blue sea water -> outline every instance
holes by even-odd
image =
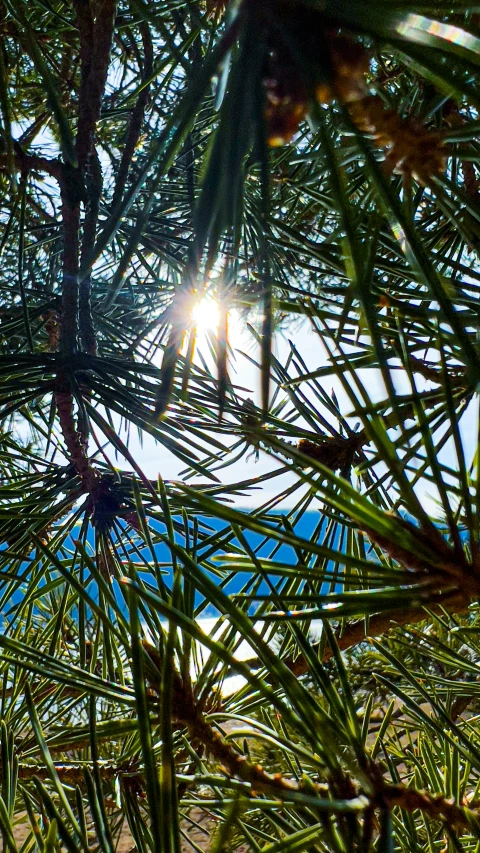
[[[227,546],[219,550],[220,561],[212,564],[218,569],[218,573],[206,571],[209,577],[229,595],[249,591],[250,572],[238,570],[230,571],[227,563],[222,568],[221,552],[230,552],[241,543],[233,538]],[[298,562],[298,556],[292,547],[284,544],[278,546],[273,539],[266,540],[265,536],[249,531],[244,531],[245,540],[258,558],[270,558],[273,551],[275,562],[293,565]],[[154,546],[155,557],[160,565],[165,585],[170,588],[173,579],[172,554],[167,544],[157,542]],[[304,514],[294,527],[295,534],[308,542],[319,524],[320,516],[319,512],[309,512]],[[218,518],[198,517],[198,524],[204,536],[210,531],[213,537],[229,526]],[[141,556],[149,563],[152,559],[152,555],[148,547],[140,546],[136,556],[132,552],[132,558],[135,562]],[[255,590],[256,594],[267,595],[271,592],[271,587],[265,579]],[[152,574],[139,570],[139,576],[152,585]],[[150,526],[165,534],[164,526],[152,520]],[[185,538],[180,531],[176,535],[178,545],[185,546]],[[88,534],[88,541],[93,550],[94,540],[94,532],[92,528]],[[199,549],[199,557],[209,551],[208,543]],[[204,598],[198,592],[195,597],[195,606],[199,605]],[[206,607],[204,615],[212,615],[216,612],[213,607]],[[274,585],[278,584],[279,578],[273,575],[269,578]],[[278,525],[278,513],[272,522],[272,524]]]
[[[222,564],[222,554],[231,552],[239,543],[234,539],[218,550],[220,561],[211,563],[212,571],[208,571],[203,562],[202,569],[227,595],[236,595],[241,592],[250,593],[252,577],[248,570],[232,569],[228,563]],[[7,618],[28,592],[31,575],[30,563],[28,559],[21,565],[21,578],[18,583],[12,582],[12,576],[7,572],[0,572],[0,614]],[[257,557],[267,559],[273,555],[276,562],[293,565],[298,562],[298,556],[292,547],[283,544],[279,546],[273,539],[266,540],[264,536],[244,530],[245,540]],[[154,573],[148,570],[148,565],[152,563],[152,553],[138,536],[133,545],[127,549],[128,558],[137,564],[139,577],[152,587],[156,583]],[[198,525],[202,532],[203,544],[199,551],[199,558],[210,551],[216,551],[214,544],[209,547],[209,542],[229,526],[217,518],[198,517]],[[171,588],[173,579],[172,556],[169,546],[157,541],[154,546],[155,558],[161,568],[161,574],[167,588]],[[308,542],[315,532],[320,520],[319,512],[307,512],[294,526],[295,534]],[[37,577],[35,597],[57,577],[63,587],[64,574],[62,579],[52,565],[45,571],[36,564],[35,572],[40,571],[41,577]],[[202,611],[203,617],[215,616],[219,612],[198,590],[195,595],[194,605]],[[76,540],[80,533],[79,528],[74,528],[71,533],[64,541],[60,559],[76,551]],[[269,595],[273,585],[277,586],[280,581],[278,575],[269,575],[270,583],[265,580],[255,587],[255,595]],[[95,531],[91,526],[87,533],[87,549],[93,557],[95,551]],[[98,595],[96,583],[90,583],[89,572],[86,568],[84,575],[90,597],[96,599]],[[125,598],[117,582],[111,586],[116,599],[121,602],[121,608],[126,608]],[[176,542],[183,547],[187,544],[182,534],[181,519],[177,518]],[[149,525],[153,529],[165,534],[165,527],[159,522],[150,520]],[[270,522],[275,526],[279,525],[278,513]],[[184,569],[185,575],[188,576],[188,569]],[[142,570],[142,557],[145,562]],[[256,609],[253,601],[252,610]],[[35,556],[33,551],[30,560]]]

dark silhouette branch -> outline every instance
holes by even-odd
[[[87,165],[94,143],[96,124],[100,116],[101,104],[105,89],[117,7],[117,0],[100,0],[95,5],[98,10],[94,22],[92,9],[89,0],[75,0],[75,7],[80,38],[82,67],[82,78],[79,99],[79,110],[76,149],[80,168],[84,169]]]
[[[95,147],[95,132],[100,113],[106,83],[114,30],[117,0],[102,0],[97,4],[98,11],[94,18],[94,9],[89,0],[74,0],[74,5],[80,42],[81,74],[78,127],[76,146],[79,167],[84,176],[86,209],[81,250],[81,263],[83,270],[87,267],[92,254],[98,221],[99,207],[103,186],[103,177],[99,159]],[[91,277],[90,272],[81,282],[78,299],[79,327],[82,348],[91,355],[96,355],[97,347],[91,309]]]
[[[73,396],[67,382],[62,382],[61,376],[57,379],[58,389],[55,394],[55,400],[61,428],[69,457],[82,482],[85,491],[93,497],[97,494],[101,476],[91,464],[88,458],[85,439],[79,431],[76,425],[73,408]]]
[[[98,155],[95,148],[93,148],[86,174],[87,201],[85,218],[83,226],[83,235],[81,251],[81,265],[82,269],[88,268],[95,241],[103,182],[102,172]],[[79,327],[81,344],[84,351],[94,356],[97,354],[97,346],[91,308],[91,271],[80,282],[79,303]]]
[[[78,175],[78,170],[71,169],[67,180],[61,182],[63,233],[63,270],[62,293],[62,309],[60,335],[60,351],[65,354],[72,354],[77,351],[78,331],[78,312],[79,290],[78,286],[79,256],[80,204],[83,193],[75,192]]]
[[[22,147],[17,141],[14,145],[14,164],[17,171],[24,174],[32,171],[48,174],[60,183],[62,179],[63,164],[60,160],[47,158],[37,155],[28,154],[24,152]],[[0,157],[0,170],[3,171],[7,168],[6,156],[2,154]]]

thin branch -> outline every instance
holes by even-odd
[[[381,637],[397,627],[412,624],[425,620],[429,616],[423,606],[413,609],[405,608],[371,616],[368,621],[362,620],[348,624],[346,628],[337,636],[337,643],[340,651],[346,651],[364,642],[368,642],[369,637]],[[446,600],[444,606],[448,607],[452,613],[460,613],[467,610],[471,600],[467,595],[457,594]],[[307,673],[309,668],[308,662],[302,654],[295,657],[290,657],[284,661],[293,674],[299,677]],[[322,661],[326,662],[331,659],[333,652],[328,646],[323,653]],[[320,644],[316,644],[312,646],[312,652],[317,653],[320,648]],[[434,605],[429,608],[434,611],[439,610],[439,605]]]
[[[103,180],[101,167],[97,152],[94,146],[86,172],[86,186],[87,196],[86,213],[83,228],[83,235],[81,253],[81,264],[82,270],[88,266],[95,242],[101,195],[103,187]],[[91,309],[91,272],[81,280],[79,298],[79,323],[80,337],[83,350],[93,356],[97,355],[97,345]]]
[[[62,312],[60,336],[60,352],[70,355],[77,351],[78,333],[78,308],[79,294],[78,289],[80,212],[80,201],[84,198],[83,187],[78,186],[79,171],[65,165],[63,174],[66,179],[62,181],[61,188],[63,231],[63,270],[62,293]]]
[[[61,161],[57,159],[50,159],[38,155],[26,154],[18,142],[14,144],[14,165],[18,172],[27,173],[31,171],[47,173],[60,183],[62,179],[62,173],[63,165]],[[6,157],[2,154],[0,157],[0,170],[3,171],[7,168]]]
[[[81,64],[80,75],[79,108],[86,102],[92,61],[92,52],[94,37],[94,20],[92,8],[90,0],[73,0],[72,4],[76,15],[76,22],[79,34],[80,52],[80,60]],[[77,155],[79,141],[77,137]]]
[[[172,662],[172,686],[173,690],[172,713],[173,720],[187,728],[192,741],[199,741],[205,748],[225,769],[229,774],[251,784],[256,792],[288,791],[297,790],[296,784],[284,779],[280,774],[270,775],[259,765],[254,765],[230,745],[211,724],[206,721],[201,704],[193,694],[191,683],[186,683]],[[147,670],[147,677],[153,691],[159,693],[159,680],[163,662],[156,647],[144,640],[143,647],[154,668],[155,676]]]
[[[82,81],[79,99],[79,114],[76,147],[80,168],[85,168],[91,154],[94,142],[96,124],[100,116],[101,104],[105,89],[117,7],[117,0],[99,0],[97,14],[92,29],[92,10],[88,0],[76,0],[75,5],[80,36],[82,56]],[[91,61],[86,53],[91,50]]]
[[[81,80],[79,98],[79,116],[76,148],[80,169],[85,173],[86,195],[86,210],[81,251],[81,264],[83,269],[88,266],[94,246],[103,184],[102,170],[95,146],[95,131],[97,122],[100,116],[101,105],[106,83],[114,30],[117,0],[103,0],[99,5],[97,14],[94,20],[93,8],[89,0],[74,0],[80,43],[81,69]],[[79,328],[82,347],[89,354],[96,355],[97,347],[91,308],[91,274],[83,277],[79,294]]]
[[[314,791],[324,799],[326,795],[325,785],[309,781],[307,789],[304,784],[289,779],[278,773],[273,776],[238,752],[206,721],[199,703],[192,694],[191,686],[185,684],[179,672],[173,667],[173,686],[172,716],[174,720],[186,726],[192,741],[200,741],[208,753],[216,759],[230,776],[238,778],[252,786],[252,796],[262,793],[288,799],[289,794],[300,792],[310,793]],[[399,807],[410,812],[420,811],[431,819],[441,819],[452,828],[468,828],[479,822],[479,811],[457,805],[442,795],[386,783],[378,766],[372,763],[364,769],[369,778],[369,787],[374,790],[367,794],[353,783],[352,779],[346,775],[342,798],[358,804],[360,810]],[[144,648],[159,677],[163,663],[157,649],[148,642],[144,642]],[[150,676],[149,681],[152,689],[158,692],[158,682]],[[336,805],[332,801],[332,813]]]
[[[359,810],[365,811],[371,808],[385,808],[392,809],[396,807],[411,813],[419,811],[432,820],[441,820],[453,829],[468,829],[479,824],[479,809],[456,804],[453,800],[441,794],[435,794],[399,785],[394,785],[381,783],[373,796],[355,792],[343,798],[359,805]],[[222,756],[225,769],[232,770],[230,775],[235,776],[252,785],[252,797],[261,792],[279,797],[294,792],[302,792],[311,793],[314,789],[322,799],[329,795],[326,785],[310,782],[308,791],[302,786],[279,775],[271,776],[236,753],[234,766],[230,767],[234,751],[217,733],[213,732],[220,745],[213,745],[217,758]],[[114,785],[118,778],[125,784],[133,785],[140,795],[144,790],[145,778],[143,772],[135,771],[121,764],[104,764],[97,766],[101,781]],[[83,762],[78,764],[66,763],[54,763],[55,771],[62,784],[83,787],[85,782],[84,770],[92,770],[92,762]],[[18,777],[23,781],[29,781],[36,777],[42,780],[48,780],[51,776],[51,770],[44,766],[20,763],[18,767]],[[336,804],[332,801],[332,813]]]
[[[85,200],[85,189],[80,171],[72,166],[57,159],[50,159],[36,155],[26,154],[19,143],[15,143],[14,150],[16,168],[24,174],[33,171],[44,172],[54,178],[59,184],[62,203],[63,243],[62,316],[60,338],[60,350],[64,353],[71,354],[76,351],[78,335],[78,298],[79,242],[80,220],[80,203]],[[6,163],[0,158],[0,170],[6,168]]]
[[[405,811],[412,812],[419,811],[433,819],[441,819],[451,828],[472,828],[472,824],[476,825],[478,833],[479,815],[478,809],[474,810],[460,805],[440,794],[431,794],[425,791],[420,791],[400,785],[386,785],[378,791],[378,797],[384,801],[389,808],[397,806]]]
[[[77,472],[87,493],[94,497],[96,496],[101,479],[99,474],[91,464],[87,454],[85,441],[76,427],[73,409],[73,397],[67,383],[62,383],[61,376],[57,380],[59,387],[55,394],[55,401],[62,431],[70,460]]]

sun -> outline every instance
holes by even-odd
[[[193,340],[190,334],[185,337],[183,348],[183,352],[187,352],[189,346],[195,340],[195,347],[203,348],[209,338],[216,338],[219,333],[219,328],[221,320],[221,312],[218,299],[215,294],[211,292],[207,293],[203,292],[195,301],[190,302],[189,311],[189,332],[193,332]],[[244,319],[234,306],[230,305],[224,319],[229,348],[233,350],[243,350],[251,348],[252,338]]]
[[[210,295],[205,295],[195,304],[191,312],[192,323],[196,328],[198,333],[206,332],[218,329],[220,313],[218,303],[216,299]]]

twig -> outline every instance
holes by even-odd
[[[186,685],[178,671],[173,667],[172,719],[186,727],[192,740],[201,742],[208,753],[218,761],[229,776],[236,777],[251,785],[252,796],[262,793],[288,799],[288,795],[297,792],[315,793],[323,798],[326,796],[325,785],[309,781],[307,785],[286,778],[279,773],[272,776],[259,765],[254,764],[238,752],[206,721],[200,704],[193,695],[191,685]],[[369,776],[369,789],[367,793],[353,783],[349,776],[345,776],[342,794],[342,799],[357,801],[364,811],[398,807],[410,812],[420,811],[432,819],[441,819],[453,828],[470,828],[475,824],[480,831],[478,810],[461,806],[440,794],[432,794],[403,786],[384,783],[379,766],[372,764],[362,769]],[[143,643],[145,650],[160,677],[163,661],[157,649],[147,642]],[[152,690],[158,692],[158,680],[146,671]],[[336,807],[332,801],[332,811]]]
[[[80,169],[85,178],[86,196],[86,211],[81,252],[82,269],[88,266],[94,244],[103,184],[101,165],[95,148],[95,128],[100,115],[102,99],[104,94],[113,37],[117,0],[100,0],[95,18],[90,0],[74,0],[74,5],[80,42],[81,70],[81,80],[79,96],[79,113],[76,149]],[[96,355],[97,347],[91,309],[91,277],[90,272],[82,281],[80,288],[78,309],[80,338],[83,349],[91,355]]]
[[[94,20],[92,8],[90,0],[73,0],[72,4],[76,15],[76,22],[79,34],[81,68],[80,73],[79,106],[79,111],[83,108],[84,103],[86,102],[93,55],[92,53],[94,38]],[[77,139],[77,155],[78,153],[78,141]]]
[[[397,627],[415,623],[426,619],[428,615],[423,607],[413,609],[405,608],[371,616],[368,621],[362,620],[349,624],[346,628],[337,638],[337,643],[340,651],[345,651],[354,647],[363,642],[367,642],[369,637],[377,637],[382,636]],[[303,655],[299,655],[295,658],[291,657],[286,659],[285,663],[295,676],[299,677],[307,673],[309,668],[308,662]],[[467,610],[470,603],[470,597],[458,593],[445,600],[445,605],[449,607],[453,612],[458,613]],[[333,652],[328,646],[323,653],[322,661],[326,662],[331,659]],[[311,647],[314,654],[319,651],[320,644],[316,644]],[[433,605],[430,609],[434,611],[439,609],[439,605]]]
[[[343,798],[362,804],[365,812],[374,808],[399,808],[411,813],[419,811],[433,820],[442,820],[453,829],[471,829],[474,824],[479,828],[479,809],[460,805],[440,794],[433,794],[400,785],[380,784],[373,796],[355,792]],[[252,785],[252,796],[262,792],[281,798],[282,792],[288,797],[288,793],[305,791],[303,786],[284,778],[279,774],[272,776],[236,754],[237,761],[231,768],[231,774]],[[144,789],[144,774],[121,765],[113,764],[103,764],[97,767],[102,781],[112,784],[118,779],[135,787],[140,794]],[[54,763],[55,771],[62,784],[84,787],[84,771],[92,769],[92,762],[82,762],[81,764],[63,763]],[[50,779],[51,772],[48,767],[21,763],[18,767],[18,777],[23,781],[33,780],[34,777],[44,780]],[[233,750],[217,735],[223,746],[212,745],[212,752],[222,753],[225,765],[231,764],[231,754]],[[325,785],[310,783],[308,793],[316,791],[323,799],[326,795]],[[332,801],[332,811],[336,807]],[[241,764],[237,759],[243,759]]]
[[[471,828],[472,824],[476,824],[477,834],[480,829],[479,822],[479,811],[456,804],[453,799],[448,799],[440,794],[431,794],[425,791],[420,791],[400,785],[386,785],[377,792],[377,799],[382,800],[390,808],[397,806],[408,812],[420,811],[432,819],[442,819],[450,828]]]
[[[172,686],[173,690],[172,713],[173,720],[187,728],[192,741],[199,741],[205,748],[225,769],[229,775],[237,777],[251,784],[255,792],[296,790],[296,785],[283,778],[280,774],[270,775],[259,765],[254,765],[232,747],[205,719],[201,705],[194,695],[190,684],[185,684],[184,680],[172,663]],[[159,678],[164,663],[156,647],[144,640],[143,646],[154,668],[155,675],[147,671],[147,677],[153,691],[159,693]]]
[[[88,268],[94,245],[98,220],[100,201],[103,185],[103,176],[98,156],[95,148],[93,148],[86,174],[87,201],[85,218],[83,228],[83,234],[81,254],[81,265],[82,269]],[[97,345],[91,309],[91,271],[81,280],[79,298],[79,324],[80,338],[83,350],[94,357],[97,353]]]
[[[81,170],[86,167],[93,148],[96,124],[100,115],[101,105],[106,83],[117,5],[117,0],[100,0],[96,5],[98,10],[94,23],[92,23],[92,9],[89,0],[74,0],[80,37],[82,64],[82,80],[79,98],[79,115],[76,148],[79,163]],[[88,54],[91,50],[91,60]]]
[[[62,170],[61,190],[62,206],[63,234],[64,243],[63,250],[62,312],[60,335],[60,352],[71,355],[76,352],[78,340],[78,313],[79,291],[78,285],[79,255],[80,203],[84,196],[84,189],[79,171],[65,164]]]
[[[94,498],[97,494],[101,479],[99,474],[89,461],[85,444],[76,426],[73,409],[73,397],[69,387],[61,388],[61,378],[58,382],[60,386],[55,395],[55,399],[62,432],[71,462],[74,466],[86,491]]]
[[[49,159],[38,155],[26,154],[18,142],[14,144],[14,165],[18,172],[27,173],[31,171],[42,172],[49,174],[60,183],[62,176],[63,165],[59,159]],[[4,170],[7,166],[5,155],[0,155],[0,170]]]

